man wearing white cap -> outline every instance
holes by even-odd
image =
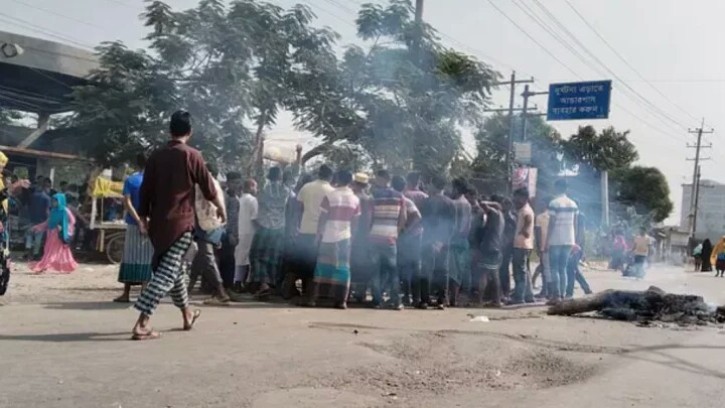
[[[369,178],[367,174],[363,173],[355,173],[353,179],[352,190],[360,201],[361,215],[353,232],[352,248],[351,255],[351,279],[353,284],[352,289],[353,295],[357,301],[362,302],[365,300],[367,288],[371,277],[371,265],[369,259],[369,250],[368,239],[371,221],[370,217],[371,213],[370,209],[371,199],[367,191],[369,183]]]

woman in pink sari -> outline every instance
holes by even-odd
[[[47,236],[42,259],[31,267],[33,271],[38,274],[48,271],[67,274],[72,272],[79,266],[73,257],[70,246],[71,239],[73,232],[75,223],[75,219],[72,213],[66,206],[66,199],[65,195],[61,193],[57,193],[52,197],[51,204],[51,209],[48,221],[33,228],[35,232],[47,231]]]

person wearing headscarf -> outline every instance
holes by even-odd
[[[725,236],[723,236],[713,249],[710,256],[708,260],[710,264],[715,266],[716,273],[716,277],[725,277]],[[703,263],[706,261],[703,257]]]
[[[701,253],[702,259],[702,263],[700,271],[703,272],[712,272],[712,264],[711,257],[714,252],[712,244],[709,239],[705,239],[702,245],[702,249]]]
[[[75,223],[75,218],[70,210],[67,208],[65,195],[61,193],[57,193],[52,197],[51,204],[51,208],[48,220],[44,223],[34,226],[35,231],[46,231],[46,241],[44,249],[44,254],[41,260],[35,264],[31,266],[32,271],[39,274],[49,271],[68,274],[74,271],[78,265],[73,257],[70,244],[74,229]]]

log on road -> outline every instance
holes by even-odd
[[[714,308],[708,305],[701,296],[674,294],[667,293],[656,287],[651,287],[645,291],[607,290],[584,298],[565,300],[551,306],[548,311],[548,315],[564,315],[568,316],[591,312],[597,312],[607,317],[618,320],[637,321],[650,321],[654,320],[684,324],[694,324],[721,323],[725,322],[725,307]]]

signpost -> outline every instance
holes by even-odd
[[[562,120],[603,119],[607,119],[609,115],[611,90],[611,80],[603,81],[551,84],[549,90],[547,120],[551,121]]]

